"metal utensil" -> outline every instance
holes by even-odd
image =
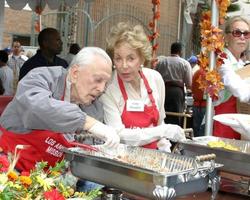
[[[189,139],[193,140],[194,134],[193,133],[193,129],[191,128],[188,128],[184,129],[184,132],[187,139]]]
[[[114,156],[104,151],[97,147],[87,144],[80,143],[76,142],[71,142],[72,145],[76,147],[79,147],[87,151],[98,152],[102,154],[104,156],[108,156],[109,158],[113,158]]]
[[[85,150],[98,152],[99,150],[99,149],[90,145],[76,142],[71,142],[71,143],[73,146],[83,148]]]
[[[108,149],[108,153],[113,154],[114,159],[108,159],[103,157],[101,153],[95,152],[93,156],[90,151],[74,151],[74,148],[64,149],[66,159],[70,161],[70,169],[75,176],[102,184],[123,191],[149,199],[169,200],[176,196],[181,196],[198,192],[204,191],[208,188],[209,178],[211,181],[213,194],[215,195],[218,187],[216,180],[219,180],[216,172],[211,172],[211,161],[197,162],[195,158],[167,153],[154,150],[120,144],[117,149]],[[117,162],[116,157],[122,158],[123,162]],[[221,165],[215,163],[214,171]],[[100,150],[107,151],[104,148]]]

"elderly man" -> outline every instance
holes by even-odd
[[[119,144],[119,138],[114,129],[105,125],[96,119],[102,120],[103,115],[103,111],[98,99],[104,90],[107,83],[111,76],[112,70],[112,63],[108,55],[102,49],[95,47],[86,47],[79,52],[74,58],[68,71],[61,67],[40,67],[31,71],[19,82],[16,94],[13,100],[6,108],[0,119],[0,129],[3,133],[0,141],[0,145],[6,153],[13,152],[17,144],[28,145],[30,146],[21,152],[19,161],[16,166],[17,170],[26,171],[32,169],[37,161],[47,161],[49,166],[53,166],[55,163],[63,158],[63,154],[60,150],[64,147],[70,147],[75,134],[85,131],[100,139],[104,140],[107,146],[113,147]]]

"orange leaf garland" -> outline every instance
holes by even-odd
[[[224,40],[222,30],[217,27],[212,26],[211,19],[211,11],[203,11],[200,25],[201,29],[201,45],[203,50],[198,57],[198,63],[202,71],[201,75],[197,81],[200,86],[198,87],[206,92],[213,100],[218,98],[218,94],[220,90],[224,88],[224,86],[221,80],[220,74],[218,72],[218,68],[225,62],[223,61],[226,57],[226,55],[223,51],[224,45]],[[216,0],[217,5],[219,9],[219,24],[223,23],[226,15],[227,8],[230,4],[230,0]],[[216,66],[213,67],[213,70],[210,70],[209,65],[209,54],[213,51],[216,55]]]
[[[156,43],[156,40],[159,36],[159,31],[157,29],[157,20],[161,19],[160,18],[160,7],[159,9],[160,4],[160,0],[152,0],[153,8],[153,17],[149,24],[149,28],[152,30],[152,34],[148,36],[149,41],[152,43],[152,58],[151,65],[153,69],[155,67],[157,62],[156,55],[156,50],[158,49],[159,45],[160,44]]]

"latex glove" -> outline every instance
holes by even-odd
[[[248,121],[238,118],[236,118],[234,119],[238,122],[239,126],[237,127],[231,126],[232,128],[243,136],[244,136],[244,139],[249,140],[250,140],[250,125]]]
[[[161,125],[163,130],[162,137],[172,140],[178,142],[176,141],[181,141],[186,140],[185,134],[184,132],[184,128],[183,130],[180,126],[171,124],[164,124],[162,125]]]
[[[171,149],[170,149],[172,145],[169,140],[165,139],[167,138],[163,138],[161,139],[157,142],[157,146],[160,151],[171,153]]]
[[[119,136],[113,128],[102,123],[98,121],[87,131],[89,132],[98,138],[104,140],[105,142],[105,144],[104,145],[108,147],[114,148],[118,147],[118,146],[120,142],[120,138]]]

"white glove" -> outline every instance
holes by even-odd
[[[151,143],[152,142],[157,141],[163,138],[167,138],[172,140],[175,141],[181,141],[186,139],[185,137],[184,130],[180,127],[176,125],[166,124],[162,124],[160,125],[155,127],[143,128],[134,128],[136,129],[125,128],[119,131],[119,134],[121,138],[122,143],[124,143],[128,145],[136,146],[140,146]]]
[[[250,140],[250,126],[249,122],[239,118],[235,118],[235,119],[238,123],[240,125],[236,127],[232,126],[231,126],[232,128],[243,136],[244,136],[245,141],[246,140]]]
[[[171,153],[171,149],[170,149],[172,145],[169,140],[168,140],[164,138],[160,139],[157,143],[157,146],[160,151]]]
[[[223,81],[225,88],[229,90],[233,95],[234,96],[240,99],[240,101],[245,102],[249,102],[250,100],[250,88],[249,79],[247,79],[243,80],[233,69],[233,67],[224,65],[220,69],[220,73],[223,78]]]
[[[102,123],[98,121],[87,131],[89,132],[98,138],[104,140],[105,142],[105,144],[104,145],[108,147],[114,147],[114,148],[118,147],[118,146],[120,142],[120,138],[119,136],[113,128]]]
[[[171,124],[163,124],[161,125],[162,127],[162,131],[161,135],[162,137],[178,142],[176,141],[181,141],[186,140],[185,134],[183,129],[180,126]]]

